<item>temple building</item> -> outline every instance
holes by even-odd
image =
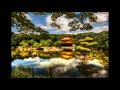
[[[75,41],[69,36],[64,36],[63,38],[62,36],[61,43],[61,57],[65,59],[68,59],[73,58],[74,53],[75,49]]]

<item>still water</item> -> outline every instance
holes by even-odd
[[[21,60],[23,59],[15,59],[11,64],[13,70],[14,68],[22,66],[25,67],[27,66],[32,67],[33,74],[40,75],[44,75],[48,73],[48,71],[47,73],[48,69],[52,68],[52,69],[56,74],[61,72],[62,73],[66,74],[64,73],[66,73],[68,77],[67,71],[69,71],[69,74],[71,69],[72,71],[71,73],[76,71],[76,73],[79,77],[80,73],[77,69],[76,66],[79,65],[80,60],[75,60],[75,58],[72,58],[68,60],[61,58],[55,58],[45,59],[37,57],[35,58],[28,58]]]
[[[38,57],[34,57],[36,58],[28,57],[30,58],[20,59],[15,59],[15,60],[11,62],[12,69],[16,69],[14,68],[22,66],[25,67],[31,67],[32,69],[32,74],[35,75],[45,75],[49,73],[49,70],[52,70],[54,76],[57,77],[68,77],[66,78],[75,77],[86,78],[86,76],[77,68],[76,67],[80,65],[78,64],[82,61],[81,60],[74,58],[68,59],[60,58],[62,57],[54,58],[45,59]],[[87,63],[89,64],[96,65],[94,66],[100,67],[104,67],[103,65],[97,62],[97,59],[95,59]],[[103,69],[105,71],[100,71],[103,72],[107,72]],[[100,72],[99,75],[100,77]]]

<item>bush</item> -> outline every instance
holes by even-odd
[[[27,67],[26,68],[22,67],[18,67],[20,68],[16,68],[15,70],[12,70],[11,74],[11,78],[51,78],[50,75],[43,75],[45,76],[41,75],[32,75],[32,71],[31,68]]]
[[[41,53],[40,56],[42,58],[50,58],[50,54],[48,53]]]
[[[11,76],[13,78],[32,78],[32,74],[29,72],[22,70],[24,69],[17,68],[16,69],[12,71]]]
[[[15,51],[11,51],[11,55],[13,59],[14,58],[16,54],[16,52]]]
[[[78,70],[83,74],[86,76],[91,76],[93,73],[97,73],[97,68],[92,65],[87,65],[84,61],[80,63],[78,67],[77,65]]]
[[[29,52],[24,52],[26,51],[20,53],[20,55],[24,58],[29,57]]]
[[[21,58],[20,52],[17,48],[15,51],[11,51],[11,56],[13,61],[15,58]]]
[[[108,69],[109,65],[109,57],[108,55],[107,57],[103,51],[102,51],[95,50],[91,51],[89,55],[92,57],[97,59],[100,60],[101,64],[103,64],[105,67],[106,68]]]

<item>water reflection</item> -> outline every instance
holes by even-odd
[[[21,60],[23,59],[17,59],[13,61],[11,65],[13,66],[11,67],[17,67],[24,66],[22,67],[27,66],[32,67],[33,73],[34,74],[42,74],[40,75],[48,74],[49,69],[52,69],[52,71],[57,71],[61,72],[58,70],[65,71],[63,72],[67,71],[67,69],[74,68],[78,65],[79,59],[78,61],[74,59],[76,58],[69,59],[69,61],[65,60],[67,59],[59,58],[55,58],[45,59],[37,57],[35,58],[30,58]]]
[[[73,52],[65,51],[67,52],[63,51],[61,52],[48,52],[50,53],[44,52],[39,54],[38,56],[32,57],[21,59],[22,58],[18,59],[13,59],[15,60],[11,62],[12,69],[15,69],[17,67],[31,67],[32,69],[32,74],[35,75],[45,75],[49,74],[51,75],[59,78],[60,77],[81,77],[85,76],[82,71],[86,71],[85,70],[82,66],[82,69],[81,66],[79,70],[78,68],[76,67],[81,65],[79,64],[81,61],[81,60],[74,57],[75,55],[75,53]],[[91,60],[93,61],[89,61],[89,65],[93,65],[99,67],[101,67],[101,69],[105,66],[101,65],[103,64],[97,63],[97,60]],[[62,57],[63,55],[67,55],[65,54],[73,56],[72,57],[65,59],[67,58]],[[95,74],[94,75],[95,77]]]

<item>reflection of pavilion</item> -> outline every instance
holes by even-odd
[[[75,43],[73,39],[69,36],[64,36],[63,38],[62,36],[61,43],[61,57],[65,59],[69,59],[73,57],[75,49]]]

